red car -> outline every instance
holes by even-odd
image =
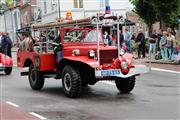
[[[11,57],[8,56],[1,53],[0,54],[0,71],[4,71],[6,75],[10,75],[12,71],[13,62]]]

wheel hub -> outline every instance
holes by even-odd
[[[33,69],[31,72],[31,80],[32,84],[35,84],[37,77],[36,71]]]
[[[69,91],[70,91],[72,85],[71,81],[72,83],[71,78],[71,77],[69,73],[66,73],[64,77],[64,85],[66,90]]]

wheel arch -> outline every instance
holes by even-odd
[[[30,59],[26,59],[24,63],[24,66],[22,67],[30,67],[31,64],[33,64],[33,61]]]
[[[70,65],[70,66],[78,68],[81,73],[85,68],[86,70],[86,72],[94,71],[94,68],[91,66],[81,61],[70,60],[65,58],[61,60],[58,65],[58,68],[61,74],[63,69],[66,65]]]
[[[59,70],[59,73],[57,73],[61,75],[64,67],[67,65],[69,65],[77,69],[78,69],[79,73],[80,71],[81,78],[83,81],[83,83],[87,83],[91,85],[94,85],[97,81],[96,77],[95,76],[95,71],[93,67],[81,61],[76,61],[67,59],[63,59],[63,61],[62,59],[58,66]]]

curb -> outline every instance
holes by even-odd
[[[171,62],[167,61],[155,60],[147,60],[143,62],[148,63],[152,63],[163,64],[167,64],[176,65],[180,65],[179,63]]]

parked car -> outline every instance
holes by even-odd
[[[0,71],[4,71],[6,75],[10,75],[12,71],[13,62],[11,57],[8,56],[1,53],[0,54]]]

